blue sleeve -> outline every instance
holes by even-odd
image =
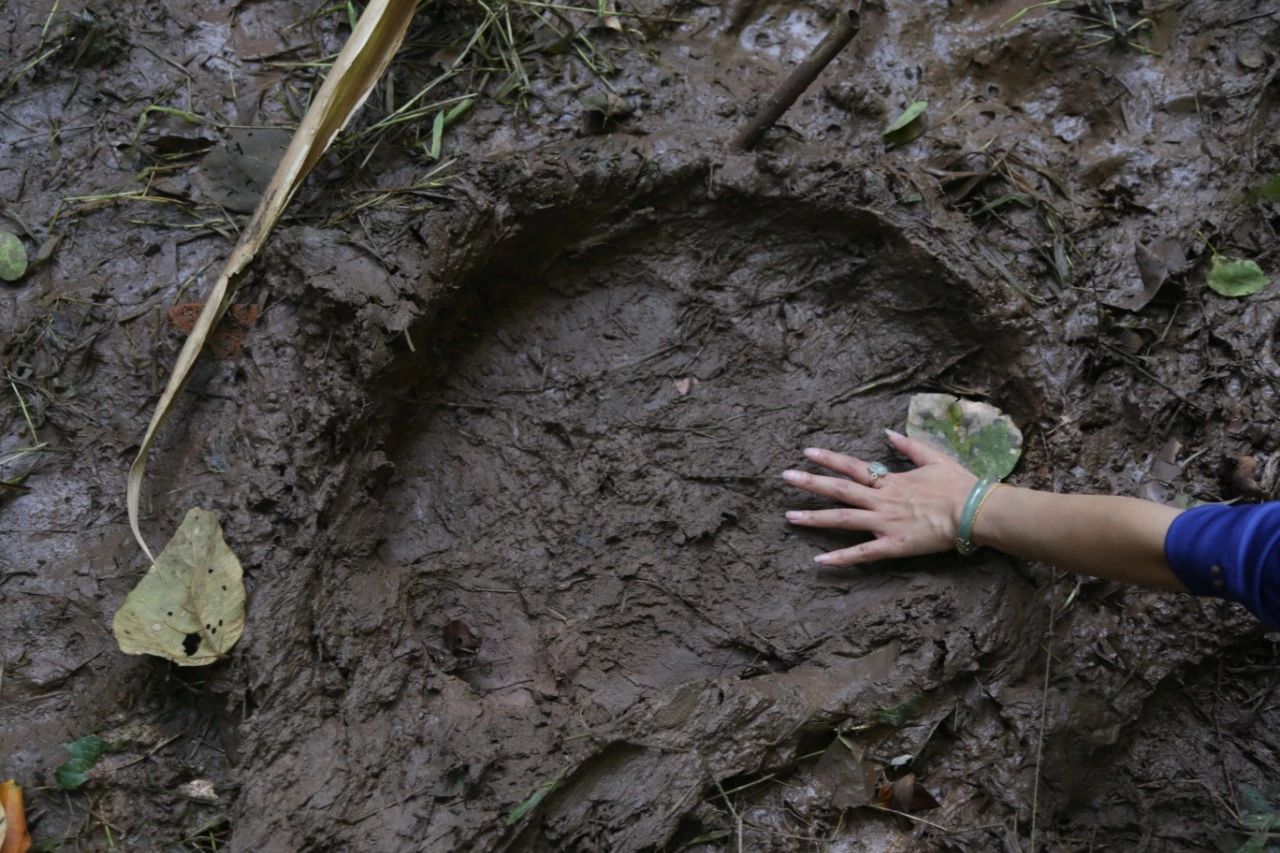
[[[1280,501],[1244,506],[1210,505],[1188,510],[1176,516],[1166,535],[1164,548],[1167,561],[1181,582],[1195,595],[1220,597],[1242,604],[1270,628],[1280,628]]]

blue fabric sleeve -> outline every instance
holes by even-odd
[[[1164,546],[1167,561],[1182,583],[1195,595],[1220,597],[1242,604],[1270,628],[1280,628],[1280,501],[1244,506],[1210,505],[1187,510],[1175,517],[1166,535]]]

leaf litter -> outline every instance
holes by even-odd
[[[1221,295],[1234,298],[1239,298],[1256,293],[1267,287],[1270,282],[1257,263],[1251,260],[1234,259],[1214,253],[1208,281],[1209,287]]]
[[[112,625],[120,650],[130,654],[148,654],[166,658],[182,666],[205,666],[225,657],[244,631],[245,593],[241,564],[225,542],[216,513],[193,507],[167,546],[117,611]]]
[[[24,276],[28,267],[28,261],[26,249],[19,237],[8,230],[0,229],[0,280],[8,282],[16,282]]]
[[[1013,471],[1021,455],[1022,434],[1011,418],[990,404],[958,398],[948,394],[914,394],[909,403],[906,432],[909,437],[922,440],[947,453],[979,477],[1003,479]]]
[[[885,128],[883,135],[886,143],[893,147],[905,144],[919,137],[925,130],[924,114],[929,104],[927,100],[917,100],[912,103],[895,119]]]

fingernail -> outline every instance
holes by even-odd
[[[891,439],[901,439],[905,437],[900,433],[894,430],[890,429],[886,429],[885,432],[887,436]]]
[[[805,517],[805,513],[798,511],[788,511],[785,515],[788,520],[792,521],[801,520]]]
[[[829,563],[832,559],[830,555],[826,554],[822,554],[815,557],[813,562],[824,565]]]
[[[808,458],[813,459],[817,459],[821,457],[823,453],[821,449],[812,447],[804,449],[804,455]]]
[[[794,470],[788,470],[783,472],[782,478],[789,482],[799,482],[803,480],[804,476],[802,472]]]

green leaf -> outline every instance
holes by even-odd
[[[1247,296],[1259,291],[1268,285],[1269,281],[1257,264],[1251,260],[1240,260],[1214,254],[1208,282],[1211,289],[1222,295],[1235,298]]]
[[[89,735],[64,745],[72,758],[55,770],[55,779],[58,787],[64,790],[76,790],[88,781],[87,771],[94,767],[102,755],[110,751],[110,746],[106,741],[96,735]]]
[[[436,160],[440,157],[442,146],[442,137],[445,124],[445,113],[443,109],[437,112],[433,121],[431,144],[428,153],[431,159]]]
[[[444,116],[444,123],[445,127],[450,126],[473,106],[474,100],[470,98],[467,98],[452,107]]]
[[[25,274],[28,264],[27,252],[20,239],[12,233],[0,228],[0,280],[12,282],[18,280]]]
[[[906,432],[909,437],[923,441],[950,455],[979,477],[1002,479],[1012,472],[1020,456],[1022,445],[1022,434],[1012,419],[993,406],[975,401],[960,399],[948,394],[916,394],[910,399]]]
[[[928,106],[928,101],[920,100],[914,102],[903,111],[883,132],[886,142],[893,146],[904,144],[911,141],[919,136],[924,132],[925,124],[921,119]]]
[[[241,564],[224,540],[216,513],[193,507],[153,565],[127,597],[113,619],[113,631],[121,650],[129,654],[150,654],[166,658],[184,666],[208,665],[224,657],[243,633],[245,614],[245,593]]]
[[[1249,193],[1250,199],[1256,201],[1260,200],[1273,201],[1280,201],[1280,172],[1271,176],[1257,188]]]

